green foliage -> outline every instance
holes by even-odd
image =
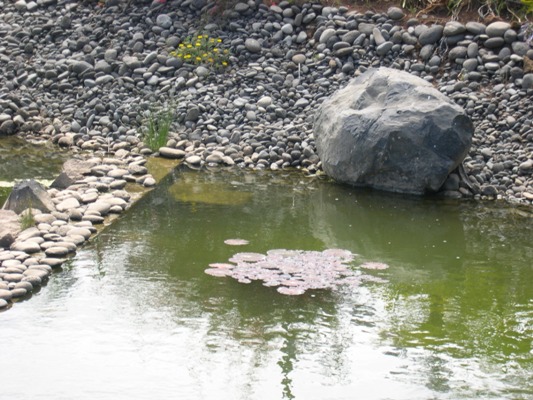
[[[145,122],[143,129],[143,143],[153,151],[157,151],[161,147],[165,146],[167,141],[171,126],[174,120],[174,113],[170,107],[169,107],[158,110],[152,111],[151,110]]]
[[[23,211],[20,215],[19,221],[21,226],[21,229],[24,230],[29,228],[35,226],[36,221],[33,215],[31,206],[27,209]]]
[[[222,39],[218,38],[211,38],[207,35],[203,34],[198,34],[187,38],[181,43],[175,51],[170,52],[171,56],[178,58],[187,63],[198,65],[209,65],[218,68],[228,67],[229,63],[229,51],[221,48]]]
[[[447,10],[452,16],[457,16],[462,12],[467,10],[472,11],[477,11],[481,17],[500,16],[505,16],[512,17],[518,20],[524,18],[526,14],[533,12],[533,0],[401,0],[401,7],[411,10],[418,10],[419,13],[427,13],[438,10]]]

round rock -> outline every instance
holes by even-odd
[[[261,44],[256,40],[251,38],[247,38],[245,42],[245,46],[248,51],[252,53],[257,53],[261,52]]]
[[[512,27],[509,23],[501,21],[497,21],[492,23],[486,27],[486,31],[485,33],[490,37],[503,37],[506,31]]]

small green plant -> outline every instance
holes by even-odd
[[[165,146],[167,141],[170,129],[174,119],[174,114],[171,108],[169,107],[163,109],[154,111],[150,111],[143,128],[143,143],[153,151],[157,151],[161,147]]]
[[[171,56],[178,58],[187,63],[198,65],[202,64],[212,66],[216,68],[221,68],[229,66],[229,50],[221,48],[222,39],[218,38],[212,38],[204,34],[198,34],[187,38],[181,43],[175,51],[170,52]]]
[[[21,226],[21,229],[24,230],[34,226],[36,222],[33,214],[31,206],[29,208],[23,211],[20,215],[19,221]]]

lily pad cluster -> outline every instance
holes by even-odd
[[[322,251],[309,251],[276,249],[270,250],[265,254],[248,252],[237,253],[229,259],[229,263],[214,263],[204,272],[210,275],[218,277],[231,277],[242,283],[250,283],[255,280],[262,281],[264,286],[271,287],[276,287],[279,293],[287,295],[301,295],[310,289],[334,289],[340,286],[358,286],[362,281],[374,278],[362,274],[360,271],[354,270],[350,263],[354,260],[356,255],[347,250],[337,249],[329,249]]]

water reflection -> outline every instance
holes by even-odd
[[[12,362],[10,370],[3,372],[3,391],[16,400],[20,373],[39,375],[37,389],[27,388],[32,398],[55,399],[75,393],[77,398],[119,399],[169,396],[204,399],[348,399],[357,396],[367,399],[444,399],[467,398],[524,399],[533,395],[529,376],[533,367],[531,338],[533,334],[532,270],[526,255],[531,254],[531,225],[527,215],[485,214],[475,206],[358,191],[297,175],[226,173],[203,173],[181,170],[136,205],[75,258],[37,297],[0,315],[2,352]],[[309,292],[299,297],[282,296],[258,283],[243,285],[229,279],[212,278],[202,272],[212,262],[224,262],[239,250],[262,252],[281,247],[290,249],[321,250],[330,247],[345,248],[361,255],[359,261],[386,261],[392,268],[371,273],[388,280],[387,284],[368,283],[354,290]],[[195,180],[222,193],[247,192],[247,200],[229,193],[222,202],[175,195],[171,189],[181,180],[193,191]],[[45,366],[69,362],[69,370],[62,372],[65,384],[58,390]],[[223,244],[229,238],[248,239],[251,245],[239,249]],[[40,358],[30,365],[21,362],[34,353]],[[500,246],[512,239],[513,248]],[[488,243],[484,238],[500,238]],[[99,392],[91,383],[98,382]]]

